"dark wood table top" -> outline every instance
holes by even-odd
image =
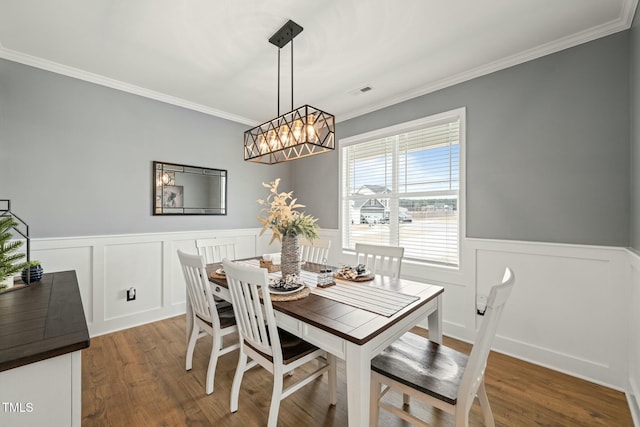
[[[308,297],[296,301],[272,302],[274,309],[359,345],[364,344],[408,315],[431,301],[444,291],[443,287],[401,279],[393,279],[376,276],[373,281],[359,283],[416,296],[420,298],[390,317],[383,316],[311,293]],[[226,279],[210,277],[210,281],[223,287],[227,287]],[[305,262],[303,269],[314,271],[322,266]],[[212,272],[221,267],[220,263],[207,265],[207,271]],[[339,281],[343,283],[351,283],[347,281]]]
[[[21,289],[0,293],[0,371],[3,371],[89,347],[90,340],[75,271],[66,271],[44,274],[41,280]]]

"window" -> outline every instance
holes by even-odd
[[[465,109],[458,109],[453,111],[340,140],[342,245],[344,249],[355,249],[355,242],[405,247],[406,259],[453,266],[459,266],[461,164],[464,135]]]

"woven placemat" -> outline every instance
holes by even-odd
[[[341,273],[336,273],[335,277],[338,279],[349,281],[358,282],[372,281],[376,276],[372,274],[363,276],[358,276],[355,278],[349,278],[340,274]]]
[[[285,295],[270,293],[271,300],[280,302],[283,301],[292,301],[301,299],[305,298],[310,295],[310,288],[306,286],[297,292]]]
[[[280,265],[275,265],[270,261],[266,261],[260,258],[259,263],[259,264],[261,268],[267,268],[268,272],[271,273],[276,272],[281,270],[281,269]]]
[[[214,271],[215,272],[210,272],[209,276],[213,279],[226,279],[226,275],[222,274],[219,274]]]

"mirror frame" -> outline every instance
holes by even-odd
[[[153,161],[152,174],[152,213],[154,216],[177,215],[227,215],[227,193],[228,171],[224,169],[220,169],[203,167],[156,161]],[[169,207],[163,206],[163,192],[164,187],[172,183],[175,185],[175,173],[183,173],[197,175],[205,175],[218,176],[223,178],[223,182],[220,186],[220,199],[222,203],[220,207]],[[195,211],[185,212],[185,209],[192,209]]]

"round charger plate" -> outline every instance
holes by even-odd
[[[292,294],[284,294],[286,295],[280,294],[270,293],[270,300],[280,302],[287,301],[293,301],[302,299],[308,297],[310,294],[310,288],[306,286]]]
[[[269,286],[269,290],[271,294],[282,295],[286,295],[294,293],[300,291],[304,286],[304,284],[298,284],[297,287],[289,289],[275,288],[273,288],[270,284]]]

